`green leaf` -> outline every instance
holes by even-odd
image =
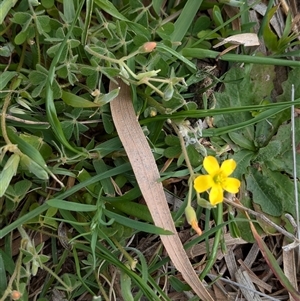
[[[256,160],[262,164],[266,162],[271,160],[271,161],[282,152],[282,142],[279,140],[273,140],[265,147],[260,148],[258,152],[258,155]],[[274,168],[271,169],[274,170]]]
[[[266,177],[260,172],[254,168],[250,167],[248,172],[246,175],[247,188],[252,194],[253,198],[253,202],[260,206],[262,211],[270,215],[275,216],[281,216],[283,212],[283,207],[276,190],[276,186],[268,181]]]
[[[188,145],[187,148],[188,157],[189,157],[191,165],[194,167],[196,167],[200,165],[200,164],[203,160],[202,156],[200,155],[193,145]]]
[[[55,198],[50,200],[49,199],[46,203],[50,206],[53,207],[60,209],[71,211],[82,212],[90,212],[98,210],[96,205],[91,205],[78,203],[65,201],[61,199],[57,199]]]
[[[21,158],[20,163],[21,167],[27,170],[32,173],[37,177],[42,180],[48,180],[49,178],[48,174],[45,167],[43,167],[37,163],[32,159],[28,156],[24,154],[21,154],[20,157]]]
[[[16,173],[19,165],[20,158],[19,154],[13,153],[9,158],[6,163],[3,169],[0,174],[0,197],[2,197],[5,193],[11,180]]]
[[[144,232],[149,233],[160,235],[170,235],[174,234],[171,231],[160,228],[153,225],[137,221],[117,214],[105,209],[103,209],[104,214],[110,218],[116,219],[114,220],[118,222],[118,223],[131,228]]]
[[[64,199],[86,187],[93,184],[98,182],[102,179],[128,172],[131,168],[130,163],[125,163],[106,172],[105,173],[96,175],[91,178],[68,189],[61,193],[57,194],[59,197],[59,199]],[[25,224],[32,219],[36,219],[42,212],[46,211],[49,207],[47,203],[40,205],[35,202],[33,208],[27,213],[20,217],[16,220],[0,230],[0,239],[2,238],[22,224]],[[66,212],[69,212],[68,208]]]
[[[169,146],[179,146],[180,144],[179,138],[177,136],[171,135],[167,135],[165,138],[165,143]]]
[[[234,155],[232,157],[236,162],[237,165],[235,170],[231,176],[232,177],[236,178],[241,180],[243,175],[245,174],[248,168],[251,164],[251,160],[255,158],[255,156],[256,156],[254,152],[247,150],[241,150],[241,151],[234,153]]]
[[[41,0],[41,3],[44,8],[48,9],[53,7],[54,5],[54,0]]]
[[[26,12],[15,12],[13,16],[13,18],[11,18],[11,20],[12,22],[20,25],[24,25],[27,22],[31,20],[32,16],[32,15]]]
[[[217,27],[221,26],[224,26],[224,22],[221,11],[219,7],[220,6],[214,5],[213,9],[212,18],[214,21]],[[225,31],[224,27],[220,28],[220,31],[222,35],[222,37],[225,37]]]
[[[85,99],[72,93],[62,90],[62,98],[65,103],[70,106],[77,108],[85,108],[100,107],[101,105],[102,104],[92,102]]]
[[[14,51],[15,47],[14,46],[11,42],[9,42],[5,44],[0,48],[0,56],[5,57],[10,57]]]
[[[167,158],[178,158],[178,157],[181,153],[181,147],[179,144],[178,146],[174,146],[168,147],[164,150],[164,156]]]
[[[159,27],[156,32],[163,40],[169,40],[170,36],[174,31],[174,24],[170,22],[169,22],[165,24],[164,25]]]
[[[263,32],[263,36],[265,44],[269,50],[276,52],[278,49],[278,38],[276,34],[272,31],[270,21],[277,10],[278,8],[278,6],[274,6],[273,8],[268,11],[267,16],[267,26],[265,26]]]
[[[0,294],[3,296],[4,293],[6,288],[7,288],[7,280],[5,267],[2,255],[0,252]]]
[[[255,91],[253,91],[252,83],[251,83],[249,75],[244,73],[246,72],[240,68],[232,67],[228,72],[224,80],[225,82],[225,87],[224,92],[215,93],[216,101],[216,108],[235,108],[241,106],[253,105],[253,102],[255,98]],[[232,113],[215,116],[214,121],[215,125],[219,127],[236,124],[246,121],[252,118],[250,112],[240,112],[237,114]],[[250,140],[253,139],[253,135],[248,136],[245,132],[244,136],[249,138]]]
[[[13,71],[5,71],[0,74],[0,90],[4,90],[7,85],[14,77],[18,75],[18,73]]]
[[[255,146],[253,142],[253,140],[251,140],[245,137],[243,133],[237,132],[232,132],[228,133],[229,136],[232,141],[239,146],[244,149],[252,150],[253,151],[255,150]]]
[[[94,0],[94,3],[107,13],[112,16],[116,18],[124,21],[128,21],[128,19],[122,15],[110,1],[106,0]]]
[[[13,186],[9,186],[7,190],[7,194],[8,194],[13,198],[13,202],[18,203],[23,199],[28,191],[31,187],[32,186],[32,182],[28,180],[24,179],[24,180],[19,181],[15,184]]]
[[[37,16],[36,19],[36,26],[39,33],[39,34],[44,35],[44,33],[50,32],[51,31],[51,27],[49,23],[50,21],[50,17],[48,16]]]
[[[76,13],[76,17],[73,21],[66,36],[64,38],[55,56],[52,61],[50,66],[46,84],[46,102],[45,100],[47,118],[56,137],[66,148],[73,152],[78,154],[82,154],[81,151],[72,146],[66,138],[63,131],[62,127],[58,118],[54,102],[55,95],[53,90],[55,86],[55,69],[61,57],[63,50],[65,47],[80,14],[84,2],[83,0],[77,9]]]
[[[71,23],[74,19],[75,15],[75,11],[74,2],[72,1],[64,1],[63,4],[64,17],[67,23]]]
[[[263,167],[262,172],[263,170],[263,175],[266,183],[270,186],[272,186],[276,193],[277,198],[278,202],[280,202],[283,209],[284,213],[290,213],[296,220],[295,201],[295,196],[294,192],[295,188],[292,179],[287,175],[280,172],[272,171],[270,169]],[[300,182],[297,183],[298,189],[298,194],[299,192],[298,198],[300,198]]]
[[[37,149],[45,160],[49,158],[52,154],[52,149],[43,139],[43,138],[37,136],[26,134],[20,134],[20,138]]]
[[[253,99],[253,103],[256,104],[260,104],[263,99],[270,98],[271,93],[274,88],[274,82],[276,75],[275,68],[276,67],[272,65],[268,65],[256,64],[252,66],[250,73],[250,77],[252,85],[253,91],[255,91],[255,99]]]
[[[293,175],[293,155],[291,147],[292,140],[291,139],[291,124],[285,124],[280,126],[276,135],[270,143],[266,147],[261,149],[258,155],[258,161],[263,164],[271,170],[279,171]],[[300,141],[300,119],[296,117],[295,122],[295,127],[296,145],[299,145]],[[299,175],[300,173],[300,154],[296,152],[296,168]]]
[[[102,106],[109,103],[110,102],[118,96],[120,90],[118,87],[117,89],[113,89],[113,90],[106,94],[101,94],[96,100],[95,98],[95,102]]]
[[[201,0],[188,0],[185,4],[177,20],[175,21],[174,26],[175,27],[174,31],[170,37],[170,40],[174,42],[181,42],[184,37],[188,31],[188,30],[194,19],[203,1]]]
[[[167,53],[172,55],[174,56],[188,66],[194,70],[197,70],[196,66],[189,60],[184,57],[181,53],[177,52],[173,49],[167,46],[162,43],[158,43],[156,47],[157,51],[162,51],[163,53]]]
[[[2,0],[0,4],[0,23],[1,25],[4,21],[11,8],[13,8],[18,1],[16,0]]]

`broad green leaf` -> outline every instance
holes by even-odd
[[[252,194],[253,202],[257,204],[261,207],[262,211],[270,215],[275,216],[281,216],[283,212],[283,207],[282,203],[279,198],[278,194],[276,190],[276,186],[273,183],[267,182],[267,178],[259,171],[252,167],[250,167],[246,176],[247,188]]]
[[[188,145],[186,149],[187,149],[187,153],[190,160],[191,165],[194,167],[198,167],[203,160],[202,156],[199,153],[195,148],[193,145]]]
[[[1,25],[4,21],[11,8],[13,8],[18,1],[16,0],[3,0],[0,4],[0,23]]]
[[[240,68],[232,67],[228,72],[224,80],[225,82],[225,87],[223,92],[215,93],[216,101],[216,109],[225,108],[234,108],[242,106],[252,105],[254,104],[255,94],[253,90],[252,85],[249,74],[245,74],[245,70]],[[220,127],[237,124],[248,120],[252,118],[250,112],[239,112],[238,114],[232,113],[215,116],[214,122],[217,127]],[[253,140],[253,134],[249,135],[243,132],[244,136],[248,138]]]
[[[164,151],[164,156],[167,158],[178,158],[178,157],[181,153],[182,150],[181,149],[180,145],[175,146],[167,147]]]
[[[256,156],[254,152],[247,150],[241,150],[241,151],[234,153],[234,155],[232,157],[236,162],[237,165],[235,170],[231,176],[232,177],[234,177],[240,180],[242,179],[242,174],[243,176],[246,172],[248,167],[251,166],[251,159],[252,161],[255,157]]]
[[[23,25],[30,20],[31,20],[32,16],[32,15],[26,12],[15,12],[13,16],[13,18],[11,18],[11,21],[14,23],[21,25]]]
[[[239,146],[244,149],[252,150],[253,151],[255,150],[255,146],[252,139],[251,141],[250,139],[245,137],[243,133],[239,133],[238,131],[234,131],[227,134],[229,135],[229,136],[233,142]]]
[[[276,135],[270,143],[264,148],[260,149],[258,159],[261,164],[263,164],[273,171],[278,171],[282,172],[287,173],[292,176],[293,174],[293,156],[291,146],[291,124],[285,124],[280,126]],[[295,127],[296,145],[300,144],[300,119],[296,117],[295,122]],[[297,173],[300,174],[300,154],[296,153],[296,164]]]
[[[41,0],[41,3],[44,8],[48,9],[54,6],[54,0]]]
[[[250,77],[252,85],[253,91],[255,91],[255,98],[253,99],[253,103],[256,104],[260,104],[262,100],[270,97],[271,93],[274,88],[274,83],[273,83],[276,75],[275,70],[275,66],[270,65],[266,65],[256,64],[252,66],[250,73]]]
[[[6,163],[3,169],[0,174],[0,197],[2,197],[5,193],[11,180],[16,173],[19,165],[20,158],[19,154],[13,153],[9,158]]]
[[[282,142],[279,140],[273,140],[265,147],[260,148],[258,152],[258,155],[256,160],[262,164],[263,164],[266,162],[271,160],[271,161],[282,152]],[[274,170],[274,169],[275,168],[271,169]]]
[[[7,128],[8,135],[13,144],[17,144],[19,149],[21,150],[21,152],[25,154],[33,160],[39,165],[46,170],[47,166],[45,161],[38,150],[28,143],[19,137],[11,128]]]
[[[159,17],[161,9],[161,8],[164,2],[164,0],[152,0],[152,5],[155,12]]]
[[[85,108],[100,107],[101,105],[101,104],[89,101],[75,94],[62,90],[62,98],[65,103],[70,106],[80,108]]]
[[[25,196],[30,188],[31,188],[32,184],[33,183],[26,179],[24,180],[18,181],[17,183],[12,186],[10,185],[7,190],[6,193],[11,197],[13,202],[15,203],[19,203]]]
[[[14,51],[15,47],[14,46],[11,42],[9,42],[5,44],[0,48],[0,56],[5,57],[10,57]]]
[[[48,174],[45,167],[43,167],[37,163],[32,159],[28,156],[24,154],[21,154],[20,157],[21,158],[20,163],[21,167],[27,170],[32,173],[37,177],[42,180],[48,180],[49,178]]]
[[[61,126],[63,130],[65,137],[68,140],[70,140],[71,136],[72,137],[74,130],[75,125],[73,121],[71,120],[69,121],[63,121],[61,122]]]
[[[52,154],[52,149],[43,139],[43,138],[37,136],[26,134],[20,134],[20,138],[37,149],[45,160],[49,158]]]
[[[163,40],[167,40],[171,37],[170,36],[174,31],[174,24],[170,22],[169,22],[165,24],[164,25],[159,27],[156,32]]]
[[[295,197],[294,188],[294,184],[291,178],[287,175],[280,172],[273,171],[268,168],[263,167],[262,172],[263,170],[264,182],[273,188],[276,194],[277,201],[273,202],[275,203],[278,201],[280,202],[284,212],[289,213],[296,219]],[[300,197],[300,182],[297,183],[298,189],[298,200]]]
[[[265,44],[270,51],[276,52],[278,49],[278,38],[276,34],[272,31],[270,21],[273,16],[277,10],[278,8],[278,6],[274,6],[273,8],[268,11],[267,16],[267,26],[265,26],[263,32],[263,36]]]
[[[13,71],[5,71],[0,74],[0,90],[4,90],[8,83],[16,76],[17,76],[18,73]]]
[[[97,103],[102,106],[109,103],[110,102],[118,96],[120,89],[118,88],[116,89],[115,89],[106,94],[101,94],[95,101],[95,103]]]
[[[177,136],[171,135],[167,135],[165,138],[165,143],[169,146],[179,146],[180,144],[179,138]]]
[[[44,35],[49,32],[51,31],[51,27],[49,23],[50,21],[50,17],[48,16],[37,16],[36,19],[36,26],[39,33],[39,34]]]
[[[72,1],[64,1],[63,3],[63,7],[64,17],[66,21],[66,22],[70,23],[74,20],[75,14],[75,10],[74,3],[76,2]]]

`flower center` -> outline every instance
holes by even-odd
[[[227,176],[221,171],[218,171],[213,177],[213,182],[214,180],[215,184],[222,185],[222,183],[226,180]]]

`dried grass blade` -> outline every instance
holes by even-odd
[[[111,103],[111,110],[113,119],[119,136],[127,153],[138,183],[154,221],[155,225],[162,228],[173,232],[175,235],[160,235],[161,239],[174,265],[194,291],[201,299],[208,301],[214,300],[200,281],[191,264],[184,250],[174,225],[166,200],[162,185],[158,180],[160,176],[156,163],[150,148],[136,117],[132,102],[130,87],[118,79],[120,90],[119,95]],[[110,86],[110,91],[117,88],[117,85],[111,81]]]

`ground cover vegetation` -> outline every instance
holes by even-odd
[[[0,4],[0,119],[0,300],[219,300],[300,300],[297,284],[297,252],[299,244],[298,176],[299,164],[300,125],[297,108],[300,103],[300,74],[297,3],[293,1],[279,5],[271,1],[233,1],[187,0],[183,1],[97,0],[3,0]],[[278,32],[273,21],[276,16],[282,17]]]

